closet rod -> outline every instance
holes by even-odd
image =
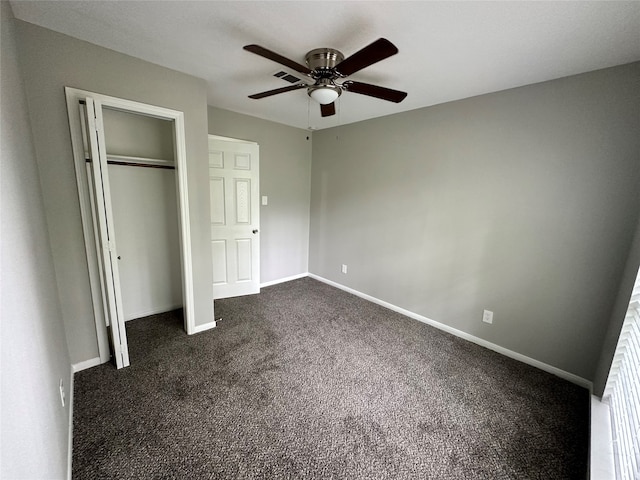
[[[150,168],[171,169],[175,169],[175,166],[165,165],[161,165],[147,164],[131,162],[120,161],[112,160],[107,160],[107,164],[117,165],[130,166]],[[85,159],[87,163],[91,163],[93,161],[90,159]]]

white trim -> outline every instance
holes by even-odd
[[[177,305],[173,305],[162,307],[157,307],[147,311],[126,314],[125,318],[125,322],[138,319],[149,316],[169,312],[183,308],[182,304]]]
[[[180,242],[181,250],[184,314],[184,326],[187,334],[192,334],[195,327],[195,304],[193,278],[193,263],[191,245],[191,238],[186,159],[186,144],[184,120],[184,112],[176,112],[179,114],[174,118],[175,124],[175,147],[176,153],[175,158],[176,174],[179,214]]]
[[[190,334],[194,334],[209,330],[215,328],[217,325],[217,323],[214,319],[214,321],[204,324],[195,326],[193,330]]]
[[[309,272],[309,277],[330,285],[382,306],[396,312],[434,327],[494,351],[508,357],[522,362],[540,369],[588,389],[591,394],[593,387],[592,382],[588,380],[571,373],[526,356],[457,329],[415,313],[371,296]]]
[[[263,288],[278,284],[287,282],[295,280],[309,276],[309,272],[307,272],[295,275],[274,280],[266,282],[260,284],[260,288]]]
[[[87,260],[91,295],[98,348],[100,356],[105,363],[110,357],[110,352],[103,299],[103,295],[100,278],[102,273],[99,269],[98,249],[96,245],[96,234],[93,219],[90,186],[86,164],[83,138],[84,132],[78,102],[83,97],[81,92],[65,87],[66,98],[75,171],[85,247],[85,252]]]
[[[258,145],[258,143],[254,141],[248,140],[239,139],[235,138],[222,136],[218,135],[209,134],[208,137],[216,140],[220,140],[224,141],[242,143],[246,143]]]
[[[75,371],[72,365],[70,369],[69,388],[69,408],[68,431],[68,447],[67,470],[67,480],[72,480],[72,475],[73,431],[73,416],[74,394],[74,377]]]
[[[72,364],[72,371],[75,373],[107,362],[103,362],[100,357],[96,357],[78,363]]]

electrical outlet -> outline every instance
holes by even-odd
[[[61,404],[64,408],[66,399],[65,396],[65,392],[63,379],[60,379],[59,382],[59,388]]]
[[[493,312],[488,310],[484,310],[483,314],[482,321],[489,324],[492,324],[493,320]]]
[[[341,268],[341,272],[344,274],[348,274],[347,273],[348,268],[346,264],[342,264]]]

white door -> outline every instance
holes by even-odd
[[[209,169],[211,220],[211,236],[213,271],[213,298],[217,299],[259,293],[260,289],[259,193],[259,149],[257,144],[237,141],[223,140],[214,136],[209,136]]]
[[[102,116],[101,101],[86,97],[84,110],[85,114],[87,145],[90,164],[88,170],[91,187],[90,192],[90,197],[94,221],[94,228],[99,256],[99,266],[101,287],[103,292],[106,321],[115,362],[117,368],[129,366],[129,357],[121,295],[114,227],[111,202]]]

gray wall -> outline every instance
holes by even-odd
[[[155,118],[107,108],[103,108],[103,120],[107,154],[151,158],[174,162],[174,130],[172,121]]]
[[[183,304],[182,294],[180,253],[175,170],[114,165],[108,166],[115,234],[119,256],[118,264],[124,319],[129,320],[181,308]]]
[[[208,107],[209,134],[211,134],[258,142],[260,149],[260,187],[261,195],[268,195],[268,206],[261,206],[261,283],[306,273],[308,268],[309,214],[311,166],[311,135],[308,131],[212,107]]]
[[[640,264],[640,222],[639,220],[629,255],[620,284],[605,337],[594,381],[594,394],[601,397],[604,391],[619,337],[626,314],[629,306],[629,302],[638,273]]]
[[[213,318],[208,220],[209,214],[208,196],[206,86],[202,80],[26,23],[17,21],[20,59],[25,78],[37,157],[41,175],[49,231],[71,359],[75,363],[99,356],[89,288],[87,262],[85,253],[63,86],[68,86],[182,111],[185,115],[187,162],[191,224],[196,325],[211,322]]]
[[[58,388],[60,378],[64,381],[66,398],[70,400],[71,368],[56,285],[52,255],[45,218],[45,212],[22,79],[19,72],[12,15],[8,2],[1,1],[0,8],[2,38],[0,109],[1,115],[0,141],[1,149],[0,201],[2,217],[0,263],[2,294],[0,313],[2,331],[1,340],[1,437],[0,478],[67,478],[69,404],[61,406]]]
[[[309,271],[589,380],[593,380],[603,340],[638,219],[640,200],[640,62],[317,132],[313,138],[313,153]],[[493,326],[481,322],[483,308],[495,311]],[[349,267],[347,276],[339,272],[343,263]]]

